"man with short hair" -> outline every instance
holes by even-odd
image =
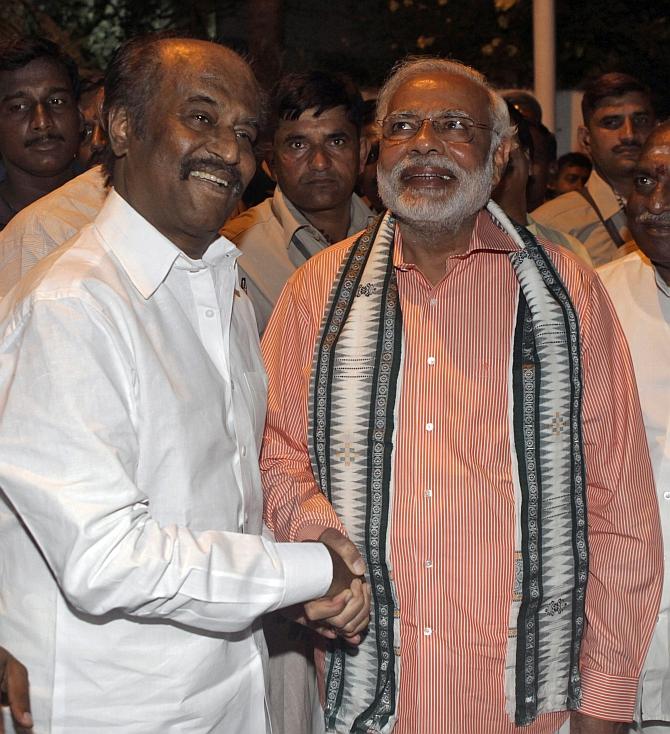
[[[656,122],[648,88],[636,79],[626,74],[608,73],[597,78],[586,87],[582,101],[583,126],[579,128],[579,141],[593,161],[593,170],[582,192],[574,192],[548,202],[532,214],[542,224],[570,233],[585,245],[595,265],[601,265],[626,253],[621,248],[630,238],[626,223],[624,206],[632,188],[632,172],[639,156],[642,145]]]
[[[310,537],[312,544],[282,544],[262,536],[262,499],[258,461],[266,404],[265,378],[251,304],[237,286],[235,261],[239,251],[218,232],[255,170],[254,144],[262,115],[260,89],[248,65],[230,49],[207,42],[176,38],[149,37],[130,40],[113,58],[106,81],[104,113],[111,146],[105,167],[114,185],[94,222],[58,251],[43,260],[0,302],[0,559],[0,644],[8,644],[30,671],[36,732],[91,732],[269,732],[263,671],[267,661],[258,618],[264,612],[314,599],[302,612],[329,636],[341,634],[356,645],[370,609],[358,554],[336,527]]]
[[[627,210],[629,226],[639,249],[599,269],[599,274],[609,293],[628,340],[635,372],[655,480],[665,546],[670,543],[670,125],[666,122],[654,129],[647,140],[633,174],[633,188],[628,199]],[[640,707],[638,718],[643,734],[668,734],[670,730],[670,698],[667,693],[670,682],[670,573],[666,565],[665,581],[660,611],[641,680]]]
[[[80,170],[85,170],[102,162],[107,140],[103,126],[101,116],[104,97],[104,77],[100,75],[82,81],[79,102],[79,107],[83,120],[83,127],[77,157],[77,162]]]
[[[374,604],[369,634],[355,653],[334,644],[320,660],[327,731],[432,732],[479,734],[554,734],[571,715],[572,734],[612,734],[633,715],[638,677],[654,624],[661,584],[662,552],[653,481],[629,356],[612,308],[596,274],[558,247],[516,228],[488,196],[506,164],[512,131],[506,105],[475,70],[440,58],[405,61],[392,75],[378,97],[378,116],[383,122],[377,182],[389,212],[364,233],[318,253],[289,280],[265,333],[263,349],[269,376],[269,404],[261,461],[266,498],[265,519],[279,538],[300,538],[307,528],[342,522],[367,561]]]
[[[79,83],[77,65],[52,42],[41,38],[24,38],[6,42],[0,49],[0,154],[5,170],[5,178],[0,183],[0,229],[27,205],[65,183],[74,175],[74,159],[77,153],[82,125],[77,103]]]
[[[582,153],[576,152],[568,152],[558,158],[556,174],[554,180],[550,181],[549,188],[553,196],[557,196],[572,191],[578,191],[584,188],[592,171],[592,164],[590,159]]]
[[[284,76],[273,95],[272,114],[275,127],[270,167],[278,183],[273,197],[226,223],[222,233],[241,249],[240,267],[242,283],[253,303],[261,335],[283,286],[293,272],[314,254],[365,227],[372,213],[353,191],[366,160],[368,144],[361,132],[363,103],[358,91],[351,82],[339,76],[315,71]]]

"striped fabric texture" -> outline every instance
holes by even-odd
[[[391,555],[400,619],[398,721],[393,734],[500,734],[517,731],[554,734],[568,714],[541,715],[532,725],[517,730],[505,711],[504,682],[509,610],[514,588],[515,505],[510,446],[508,376],[519,286],[508,257],[518,246],[483,212],[479,216],[468,251],[448,259],[445,277],[434,286],[404,257],[400,236],[394,253],[404,330],[402,386],[396,423]],[[583,352],[583,419],[590,557],[586,604],[587,625],[581,651],[583,713],[623,721],[632,717],[638,677],[652,631],[660,593],[662,554],[654,488],[630,360],[621,330],[597,276],[559,248],[543,242],[567,288],[579,318]],[[280,540],[314,538],[322,526],[341,526],[313,480],[307,444],[308,394],[315,342],[334,278],[352,243],[348,241],[331,247],[310,260],[287,284],[266,332],[263,347],[269,378],[269,405],[261,464],[265,491],[266,521]]]

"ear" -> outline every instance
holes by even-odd
[[[578,141],[583,150],[590,154],[591,152],[591,148],[590,133],[587,127],[583,126],[579,126],[577,134]]]
[[[274,168],[274,159],[275,161],[274,147],[270,147],[266,153],[263,160],[263,164],[264,168],[272,180],[276,183],[277,179],[276,174]]]
[[[512,138],[504,138],[499,144],[494,153],[493,179],[492,183],[494,189],[500,181],[506,168],[513,142]]]
[[[130,125],[126,108],[122,107],[115,107],[110,110],[107,119],[107,133],[111,149],[117,157],[125,156],[128,151],[130,139]]]
[[[371,145],[369,140],[366,136],[361,134],[359,142],[359,158],[358,175],[362,174],[365,168],[366,162],[370,151]]]

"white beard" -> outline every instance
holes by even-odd
[[[484,207],[489,200],[493,184],[494,151],[491,150],[484,165],[472,172],[466,170],[446,156],[434,154],[409,156],[395,164],[388,172],[378,165],[377,173],[379,194],[385,206],[391,210],[398,219],[414,225],[421,229],[452,232],[458,230],[464,220]],[[456,180],[456,184],[445,191],[424,191],[416,192],[402,181],[402,175],[406,169],[417,165],[439,168],[448,171]]]

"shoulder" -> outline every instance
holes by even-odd
[[[577,192],[569,192],[545,203],[536,209],[531,213],[533,218],[540,223],[551,226],[555,226],[559,229],[564,229],[570,226],[570,221],[561,228],[561,220],[565,220],[566,216],[574,215],[578,213],[590,211],[591,208],[587,201]]]
[[[239,215],[227,221],[221,231],[222,235],[239,246],[241,242],[254,238],[255,233],[260,231],[276,220],[272,210],[272,199],[269,198],[257,205],[243,212]]]
[[[597,271],[598,275],[605,285],[608,291],[615,290],[616,284],[628,280],[632,277],[647,272],[653,274],[653,266],[646,256],[639,250],[635,250],[624,257],[616,259],[598,268]]]

